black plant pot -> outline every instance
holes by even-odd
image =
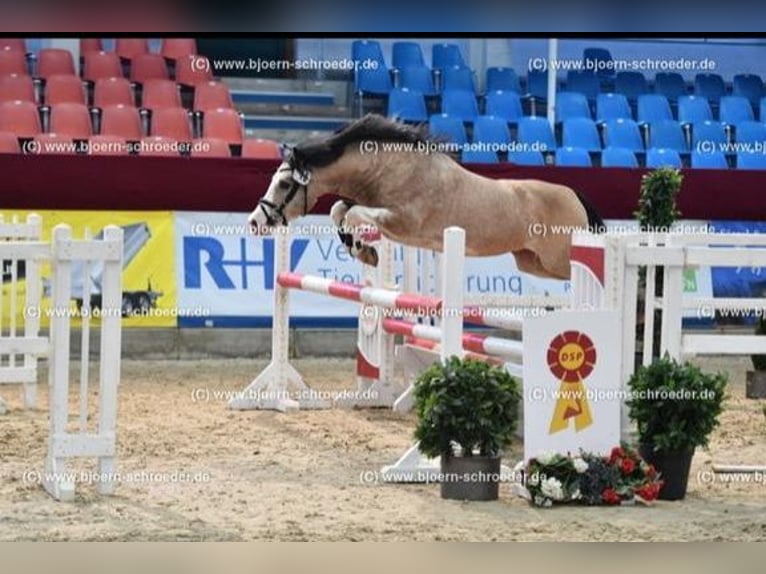
[[[442,480],[441,485],[441,497],[445,499],[480,501],[498,500],[501,461],[500,457],[473,456],[469,457],[442,456],[441,463]]]
[[[639,450],[640,455],[647,463],[652,464],[660,474],[663,485],[657,497],[661,500],[679,500],[684,499],[686,494],[691,463],[695,448],[687,451],[669,452],[655,452],[652,445],[641,444]]]

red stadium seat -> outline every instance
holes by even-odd
[[[122,67],[118,55],[112,52],[106,52],[105,51],[86,53],[84,56],[83,79],[94,82],[100,78],[123,77]]]
[[[178,141],[170,137],[156,136],[142,138],[139,155],[144,156],[171,157],[178,157],[180,154],[178,147]]]
[[[72,138],[66,135],[55,133],[43,133],[35,136],[34,139],[37,145],[35,149],[35,153],[40,155],[59,154],[72,154],[77,152]]]
[[[75,75],[75,69],[73,57],[69,50],[52,48],[48,48],[39,50],[38,56],[37,71],[36,76],[43,78],[47,78],[52,75],[58,74]]]
[[[5,76],[0,76],[0,101],[22,101],[35,102],[35,88],[34,83],[31,77],[26,75],[12,74]]]
[[[31,138],[42,132],[40,117],[37,106],[31,102],[17,101],[0,103],[0,131],[6,131],[14,133],[17,137],[26,138]]]
[[[45,101],[46,105],[55,105],[61,103],[72,103],[87,104],[87,95],[82,81],[78,76],[70,75],[57,75],[50,76],[46,81],[45,88]]]
[[[242,146],[242,157],[265,159],[282,159],[281,149],[278,143],[272,140],[263,139],[257,138],[259,139],[244,139]]]
[[[100,133],[106,135],[114,135],[122,137],[129,141],[138,141],[143,137],[141,119],[137,108],[128,106],[116,105],[118,106],[107,106],[103,108],[101,118],[101,128]]]
[[[211,81],[198,84],[195,88],[194,95],[194,110],[205,111],[210,109],[225,108],[234,108],[230,92],[228,87],[225,83],[219,82]]]
[[[168,79],[169,77],[166,61],[161,55],[148,53],[136,55],[131,62],[131,80],[138,83],[142,83],[150,79]]]
[[[206,111],[203,118],[203,137],[208,138],[217,138],[225,140],[231,145],[238,145],[242,144],[243,138],[243,129],[240,117],[236,110],[227,108],[220,108]]]
[[[7,49],[18,51],[25,54],[27,52],[26,47],[25,40],[22,38],[0,38],[0,50]]]
[[[145,38],[131,39],[133,38],[117,38],[115,46],[115,51],[118,56],[126,60],[131,60],[139,55],[149,53],[149,49],[148,40]]]
[[[103,78],[96,80],[94,88],[94,106],[100,108],[113,105],[118,105],[135,106],[135,101],[133,91],[131,84],[127,79],[120,77],[114,77],[110,78]]]
[[[211,66],[209,61],[206,57],[198,55],[190,55],[176,61],[175,76],[177,82],[183,85],[193,87],[199,84],[213,80],[213,76]]]
[[[80,38],[79,43],[80,57],[82,58],[86,54],[94,52],[99,52],[103,51],[103,46],[101,38]]]
[[[172,108],[182,108],[180,93],[177,85],[173,80],[155,79],[150,79],[143,84],[142,95],[142,103],[141,107],[147,109]]]
[[[21,149],[16,135],[12,133],[3,131],[0,134],[0,153],[20,153]],[[228,145],[227,148],[228,151]]]
[[[118,136],[110,135],[103,135],[99,134],[91,137],[89,141],[88,152],[89,155],[129,155],[130,151],[126,139]]]
[[[24,52],[8,48],[0,49],[0,76],[13,74],[22,75],[28,75],[29,71],[27,65],[26,57]]]
[[[159,108],[152,111],[151,119],[151,135],[171,138],[177,141],[188,142],[192,141],[192,134],[190,118],[188,112],[182,108]]]
[[[49,132],[78,139],[86,139],[90,138],[93,132],[92,127],[90,111],[84,104],[72,103],[60,103],[51,107]]]
[[[215,157],[220,158],[227,157],[231,157],[231,151],[227,142],[221,139],[213,138],[201,138],[193,141],[191,152],[191,157]]]
[[[161,51],[161,55],[165,58],[171,60],[177,60],[188,55],[197,53],[196,40],[191,38],[166,38],[162,40]]]

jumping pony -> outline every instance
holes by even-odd
[[[377,252],[364,242],[363,235],[352,235],[346,231],[377,228],[382,235],[396,242],[420,248],[441,250],[444,229],[453,225],[466,230],[466,254],[470,256],[489,256],[512,252],[520,270],[541,277],[568,279],[570,274],[571,229],[603,228],[603,221],[585,199],[566,186],[535,180],[490,179],[470,172],[446,153],[433,152],[434,140],[430,140],[423,126],[412,126],[371,114],[357,120],[326,139],[305,142],[292,148],[273,176],[268,190],[248,219],[253,234],[268,234],[275,227],[307,214],[321,196],[331,194],[343,198],[332,206],[331,215],[352,255],[367,264],[377,265]]]

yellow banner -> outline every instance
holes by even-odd
[[[122,227],[125,235],[123,274],[123,327],[173,327],[177,325],[177,292],[175,272],[173,212],[165,211],[156,212],[60,211],[12,211],[1,210],[1,214],[7,224],[15,215],[22,223],[30,212],[41,215],[43,241],[50,241],[52,228],[61,223],[71,225],[73,238],[83,239],[87,228],[94,237],[99,237],[104,227],[111,224]],[[44,292],[41,309],[29,309],[25,303],[25,280],[19,280],[14,302],[10,287],[11,273],[11,262],[3,261],[3,284],[1,306],[2,327],[7,330],[11,324],[11,308],[15,305],[14,319],[18,330],[23,329],[24,317],[32,313],[38,313],[43,327],[48,325],[50,301],[45,292],[50,284],[50,265],[42,265]],[[73,325],[79,325],[81,319],[76,312],[81,302],[73,301]],[[97,310],[93,310],[92,316],[95,324],[99,322]],[[73,277],[74,284],[83,279],[78,277]]]

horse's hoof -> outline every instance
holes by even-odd
[[[376,249],[372,247],[368,246],[364,246],[359,253],[358,258],[361,262],[365,264],[373,267],[377,267],[379,260],[378,254]]]

